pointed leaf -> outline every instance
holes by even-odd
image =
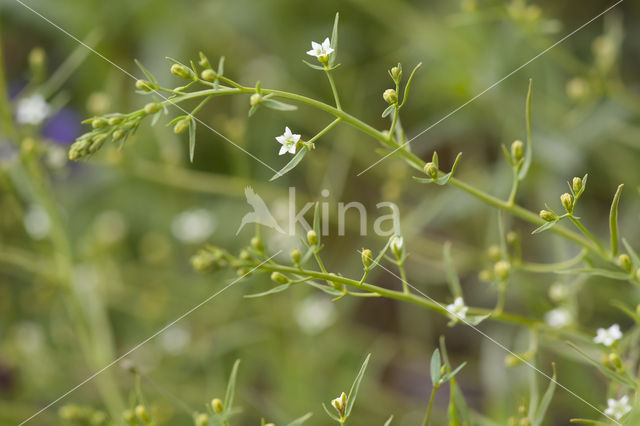
[[[384,110],[382,114],[382,118],[384,118],[386,117],[394,110],[395,106],[393,103],[392,105],[390,105]]]
[[[325,411],[329,417],[338,422],[342,424],[341,420],[332,412],[330,411],[324,403],[322,403],[322,405]]]
[[[136,64],[145,75],[148,79],[151,82],[155,85],[157,85],[157,81],[151,72],[147,70],[139,60],[135,59],[133,60]]]
[[[383,426],[390,426],[392,421],[394,417],[395,416],[391,415],[384,424]]]
[[[349,416],[353,407],[355,403],[359,388],[360,384],[362,380],[368,364],[371,354],[368,354],[360,369],[360,370],[353,383],[350,390],[347,398],[347,402],[345,412],[345,417]]]
[[[413,176],[412,178],[416,181],[422,183],[434,183],[434,180],[430,178],[425,178]]]
[[[306,61],[307,60],[302,60],[306,65],[314,69],[324,71],[324,67],[318,65],[312,64]]]
[[[286,283],[288,284],[283,284],[275,287],[267,291],[259,293],[247,295],[243,296],[246,298],[256,298],[265,296],[277,293],[282,292],[288,289],[291,285],[290,283]]]
[[[344,293],[341,291],[337,290],[332,287],[325,285],[312,281],[309,281],[306,283],[330,295],[335,297],[338,296],[342,296]]]
[[[601,363],[593,359],[585,352],[577,346],[571,342],[567,342],[567,344],[585,358],[586,361],[594,366],[599,370],[606,376],[615,381],[632,389],[636,389],[636,385],[634,381],[613,371],[606,367]]]
[[[417,71],[422,65],[421,61],[420,63],[419,63],[415,66],[410,75],[406,85],[404,89],[403,97],[402,101],[398,108],[402,108],[408,98],[408,96],[411,86],[414,77]]]
[[[277,179],[290,171],[297,166],[297,165],[303,158],[306,154],[308,150],[306,146],[303,146],[287,164],[279,171],[275,175],[271,177],[270,181]]]
[[[457,367],[457,368],[440,379],[440,383],[443,384],[450,380],[458,374],[467,364],[468,363],[464,362]]]
[[[196,125],[195,121],[192,116],[189,121],[188,127],[189,135],[189,154],[190,160],[193,164],[195,150],[196,138],[195,140],[196,130]]]
[[[549,229],[555,225],[558,221],[559,220],[554,220],[556,221],[547,222],[543,225],[537,228],[533,231],[532,230],[532,235],[535,234],[540,233]]]
[[[548,387],[540,403],[535,412],[534,420],[532,426],[538,426],[542,425],[545,416],[554,394],[556,386],[556,378],[557,376],[555,363],[552,362],[553,374]]]
[[[583,274],[596,276],[600,276],[612,279],[619,280],[629,280],[631,276],[629,273],[596,268],[582,268],[578,269],[573,269],[557,271],[554,273],[561,274]]]
[[[460,159],[463,153],[459,153],[456,158],[450,172],[442,176],[439,176],[436,182],[439,185],[446,185],[455,172],[460,161]]]
[[[330,42],[331,42],[331,48],[333,48],[333,51],[329,57],[328,63],[331,68],[333,66],[337,57],[338,49],[338,31],[339,17],[339,13],[336,13]]]
[[[618,252],[618,225],[617,221],[618,217],[618,206],[622,189],[624,184],[618,186],[611,205],[609,221],[611,242],[611,250],[613,257],[617,256]]]
[[[301,425],[313,415],[311,412],[309,412],[303,416],[293,421],[286,426],[299,426]]]
[[[533,153],[532,152],[532,141],[531,118],[531,109],[532,93],[532,89],[533,83],[531,78],[529,84],[526,101],[526,123],[527,141],[525,150],[524,161],[521,168],[518,176],[519,180],[523,180],[526,176],[529,170],[532,160]]]
[[[466,316],[465,321],[466,324],[476,326],[480,324],[482,322],[487,319],[491,316],[491,314],[487,314],[485,315],[470,315]]]
[[[439,349],[436,348],[433,353],[430,363],[430,374],[432,383],[434,386],[438,384],[440,380],[441,368],[441,361]]]
[[[224,411],[227,412],[232,408],[235,394],[236,382],[237,378],[237,374],[240,362],[239,358],[234,364],[229,379],[225,396],[224,405]]]
[[[262,99],[261,104],[268,108],[275,110],[284,111],[291,111],[299,109],[297,106],[289,104],[272,99],[266,98],[266,97]]]

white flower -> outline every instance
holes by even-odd
[[[301,135],[297,134],[292,134],[291,130],[287,126],[283,135],[275,137],[276,139],[282,146],[279,152],[279,155],[282,155],[288,152],[294,154],[295,154],[296,150],[296,145],[300,139]]]
[[[554,328],[562,328],[570,324],[572,319],[571,314],[567,309],[563,308],[556,308],[549,311],[544,315],[544,319],[547,324]]]
[[[181,213],[172,221],[171,228],[173,235],[178,239],[184,243],[189,243],[193,244],[200,243],[209,238],[215,229],[216,223],[211,213],[205,209],[197,209],[193,210],[188,210]]]
[[[343,391],[340,396],[336,398],[331,401],[332,406],[342,415],[344,412],[346,406],[347,398],[346,394]]]
[[[16,119],[19,124],[27,124],[38,125],[50,114],[50,108],[43,97],[38,94],[33,94],[35,95],[18,100],[16,110]]]
[[[191,340],[191,334],[189,329],[179,326],[173,326],[160,336],[160,345],[167,353],[175,355],[183,351],[184,348],[188,345]]]
[[[326,61],[327,57],[335,50],[331,47],[331,43],[328,37],[320,44],[315,42],[311,42],[312,46],[312,50],[307,51],[307,55],[314,56],[321,61]]]
[[[467,310],[470,309],[465,305],[462,297],[457,297],[453,304],[449,304],[446,308],[447,311],[456,317],[461,319],[465,319]]]
[[[614,342],[622,338],[622,333],[618,324],[614,324],[607,329],[601,328],[597,329],[597,334],[593,341],[596,343],[600,343],[608,347],[613,346]]]
[[[310,335],[314,335],[319,333],[331,325],[336,319],[336,311],[333,303],[326,298],[320,295],[311,295],[302,301],[298,306],[295,312],[295,317],[299,327],[306,333]]]
[[[49,235],[51,227],[50,218],[44,209],[40,206],[34,204],[29,207],[23,218],[23,223],[26,231],[33,240],[41,240],[45,238]]]
[[[604,412],[607,416],[611,416],[618,420],[619,420],[632,409],[631,405],[629,403],[629,398],[626,394],[618,400],[611,398],[607,400],[608,408]]]

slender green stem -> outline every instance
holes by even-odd
[[[513,168],[513,182],[511,192],[508,199],[508,204],[512,206],[515,205],[515,201],[520,184],[519,173],[518,168],[514,167]]]
[[[410,293],[408,284],[406,276],[406,272],[404,266],[404,262],[400,260],[397,264],[400,274],[402,283],[403,293],[408,294]]]
[[[211,95],[206,97],[191,111],[193,112],[189,113],[193,116],[194,115],[204,107],[208,101],[213,97]]]
[[[578,219],[571,215],[570,214],[569,218],[575,225],[586,237],[590,239],[597,248],[601,256],[606,259],[609,259],[609,256],[606,251],[592,233],[587,230]]]
[[[430,419],[433,406],[436,392],[439,386],[435,385],[432,388],[432,390],[428,405],[427,410],[423,424],[423,426],[428,426],[429,424]]]
[[[310,145],[313,143],[326,133],[341,121],[342,121],[341,118],[337,118],[333,121],[313,137],[308,141],[307,140],[306,144]]]
[[[333,94],[337,109],[340,110],[342,109],[341,106],[337,89],[332,75],[330,70],[325,68],[325,72],[329,81]]]

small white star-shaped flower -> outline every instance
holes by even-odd
[[[447,305],[446,310],[451,314],[460,319],[465,319],[467,310],[470,309],[465,305],[462,297],[457,297],[452,304]]]
[[[546,323],[550,326],[554,328],[561,328],[565,327],[570,324],[572,320],[571,313],[567,309],[560,307],[561,308],[556,308],[549,311],[544,315],[544,319]]]
[[[626,394],[620,398],[621,399],[616,400],[612,398],[608,399],[607,402],[608,408],[604,412],[607,416],[611,416],[617,420],[619,420],[632,409],[631,405],[629,403],[629,398]]]
[[[42,96],[38,94],[33,94],[35,95],[18,100],[16,107],[16,121],[20,124],[27,124],[38,125],[46,119],[50,112],[50,107]]]
[[[314,56],[321,61],[326,61],[327,57],[335,50],[331,47],[331,43],[328,37],[320,44],[315,42],[311,42],[312,46],[312,50],[307,51],[307,55]]]
[[[608,347],[612,346],[617,340],[621,339],[623,335],[618,324],[614,324],[607,329],[601,328],[597,329],[597,334],[593,341],[604,345]]]
[[[275,137],[276,139],[282,146],[279,151],[279,155],[282,155],[288,152],[294,154],[295,154],[296,150],[297,143],[299,142],[301,135],[297,134],[292,134],[291,130],[287,126],[283,135]]]

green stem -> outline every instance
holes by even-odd
[[[592,233],[587,230],[578,219],[571,215],[570,214],[569,218],[582,233],[593,242],[602,257],[608,260],[609,256],[606,251]]]
[[[325,72],[329,81],[333,94],[337,109],[340,110],[342,109],[341,106],[337,89],[332,75],[330,70],[326,69],[325,68]]]
[[[333,121],[313,137],[308,141],[307,140],[306,144],[310,145],[326,133],[341,121],[341,118],[337,118]]]
[[[508,199],[508,204],[512,206],[515,205],[515,201],[519,187],[520,183],[518,168],[514,167],[513,170],[513,175],[514,175],[512,187],[511,192]]]
[[[431,414],[435,397],[436,392],[439,386],[435,385],[432,388],[432,390],[428,405],[427,410],[423,424],[423,426],[428,426],[429,424]]]
[[[408,284],[406,276],[406,272],[404,266],[404,262],[399,261],[397,265],[400,273],[402,283],[403,293],[408,294],[410,293]]]

